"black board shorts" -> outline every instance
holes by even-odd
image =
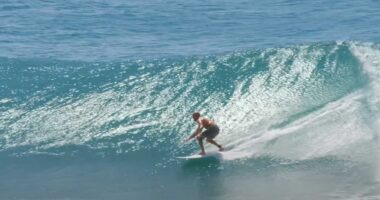
[[[219,127],[217,125],[213,125],[209,127],[208,126],[207,131],[206,129],[203,133],[202,131],[202,136],[203,138],[212,139],[214,138],[218,135],[219,131]]]

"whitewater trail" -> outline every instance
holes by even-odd
[[[376,143],[375,147],[373,151],[368,151],[370,155],[375,155],[373,156],[369,156],[370,161],[371,160],[375,162],[367,162],[372,164],[374,168],[375,174],[374,178],[374,182],[379,183],[380,181],[380,139],[379,141],[380,133],[380,53],[379,46],[372,44],[368,43],[364,45],[357,44],[353,45],[351,48],[354,53],[359,59],[363,65],[363,68],[368,76],[370,77],[371,81],[367,88],[372,92],[366,93],[367,97],[365,103],[371,113],[371,117],[367,121],[368,127],[370,128],[373,135]],[[369,193],[371,192],[375,192],[379,189],[376,187],[371,187],[365,192]]]
[[[380,91],[379,83],[380,71],[380,52],[376,46],[368,44],[366,45],[352,43],[349,50],[355,55],[362,65],[362,73],[368,76],[368,82],[365,86],[354,91],[341,98],[324,105],[321,108],[308,113],[303,116],[279,126],[270,123],[244,129],[240,133],[230,134],[231,129],[226,131],[226,136],[222,136],[224,140],[228,145],[233,147],[226,159],[236,159],[265,156],[283,159],[300,160],[305,160],[330,156],[336,156],[343,159],[348,158],[359,161],[367,159],[374,159],[366,156],[367,152],[372,152],[373,145],[378,145],[380,118],[378,113],[380,107],[378,91]],[[255,109],[253,105],[247,105],[247,100],[243,98],[236,98],[243,102],[246,107]],[[252,102],[258,95],[248,95]],[[271,112],[270,106],[268,111]]]

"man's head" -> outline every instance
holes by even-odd
[[[195,112],[195,114],[194,112],[192,116],[195,122],[196,121],[197,121],[201,115],[200,114],[199,112]]]

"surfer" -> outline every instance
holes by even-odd
[[[201,149],[200,155],[205,155],[205,152],[203,144],[203,139],[206,138],[206,141],[218,147],[219,151],[223,151],[223,147],[213,140],[218,135],[219,131],[219,127],[215,124],[215,122],[211,120],[201,116],[199,112],[195,112],[192,116],[194,121],[198,124],[197,128],[194,132],[185,142],[189,141],[190,140],[195,137],[197,139]],[[202,131],[204,127],[206,129],[203,133]]]

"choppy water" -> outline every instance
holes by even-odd
[[[379,32],[380,6],[377,1],[316,1],[310,2],[288,1],[223,1],[193,1],[189,2],[159,1],[121,1],[106,1],[57,2],[51,1],[2,1],[0,7],[0,139],[0,199],[333,199],[380,199],[379,172],[380,49]],[[222,129],[216,140],[230,149],[222,158],[211,158],[195,161],[181,161],[174,157],[192,154],[198,151],[197,143],[181,144],[195,127],[190,115],[196,110],[214,119]],[[207,145],[206,151],[214,150],[212,146]]]
[[[198,0],[190,1],[157,0],[129,1],[112,0],[108,1],[99,0],[63,1],[41,1],[1,0],[0,5],[0,47],[0,55],[7,57],[45,58],[95,61],[136,58],[149,58],[196,55],[208,55],[216,53],[226,53],[240,49],[275,47],[317,42],[357,40],[367,42],[380,42],[379,30],[379,2],[375,0],[332,1],[326,0],[305,1],[291,0],[250,1],[246,0],[228,1],[212,0],[202,1]]]

